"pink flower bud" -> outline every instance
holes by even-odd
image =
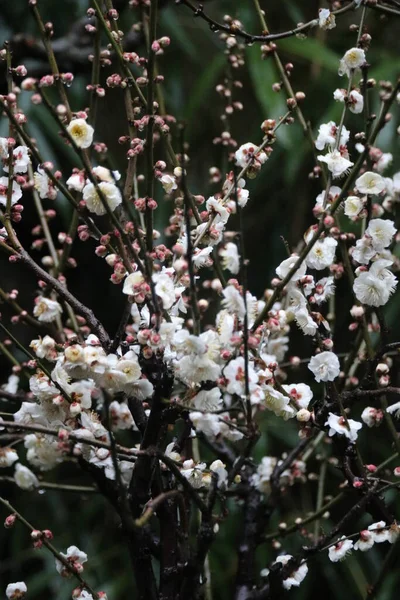
[[[12,514],[7,516],[4,522],[4,527],[8,529],[9,528],[13,527],[13,524],[14,526],[16,519],[16,515],[14,514]]]

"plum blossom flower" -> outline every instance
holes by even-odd
[[[82,192],[83,189],[86,183],[86,179],[84,173],[81,171],[73,173],[72,174],[68,179],[67,178],[66,184],[68,188],[69,189],[73,191]]]
[[[67,553],[60,553],[71,565],[77,572],[82,572],[83,568],[83,564],[87,561],[87,554],[83,552],[75,546],[71,546],[67,548]],[[64,577],[69,577],[73,575],[60,560],[56,559],[55,558],[56,568],[57,572]]]
[[[351,551],[353,547],[353,542],[344,536],[342,536],[338,542],[334,545],[330,547],[328,552],[329,558],[332,562],[337,562],[345,558]]]
[[[176,299],[175,294],[175,290],[173,280],[168,273],[164,271],[164,272],[153,274],[152,278],[155,285],[155,291],[158,297],[161,299],[163,308],[167,309],[171,308],[174,303]]]
[[[293,255],[285,260],[277,267],[275,271],[280,279],[285,279],[289,272],[293,268],[297,261],[299,257],[297,255]],[[292,276],[290,281],[295,282],[301,279],[305,276],[307,267],[305,263],[306,262],[302,262],[299,267]]]
[[[94,213],[100,216],[106,214],[107,211],[100,196],[94,184],[90,182],[85,185],[83,189],[83,198],[89,211]],[[114,211],[122,202],[121,192],[115,184],[105,181],[101,181],[97,186],[105,202],[111,211]]]
[[[239,291],[233,285],[229,285],[224,288],[222,293],[224,297],[222,301],[222,306],[227,309],[230,313],[237,314],[241,320],[244,318],[245,312],[245,307],[243,298]]]
[[[136,294],[140,292],[140,289],[144,281],[143,275],[138,271],[137,271],[128,275],[124,281],[123,289],[122,292],[127,295],[135,296]]]
[[[316,140],[315,145],[318,150],[324,150],[326,146],[334,147],[336,143],[336,138],[338,131],[338,127],[334,121],[329,121],[331,122],[321,124],[318,131],[318,135]],[[350,133],[345,126],[342,126],[340,135],[339,146],[345,146],[348,142],[350,137]]]
[[[222,402],[221,391],[218,387],[215,387],[210,390],[202,390],[191,399],[191,403],[194,408],[211,412],[218,410],[222,406]]]
[[[329,170],[332,174],[332,178],[337,178],[341,176],[352,167],[354,163],[349,160],[343,156],[338,150],[334,150],[324,155],[318,155],[318,161],[326,163]]]
[[[362,199],[357,196],[348,196],[344,205],[345,207],[344,214],[350,218],[357,217],[364,207],[364,203]]]
[[[359,93],[360,92],[356,90],[352,90],[349,95],[348,98],[348,106],[351,112],[355,113],[353,114],[358,114],[362,113],[364,106],[364,99],[363,95]]]
[[[39,481],[35,474],[31,470],[25,466],[17,462],[15,469],[14,476],[15,483],[22,489],[27,490],[32,490],[39,486]]]
[[[340,61],[339,70],[339,75],[341,76],[345,74],[349,76],[354,70],[360,68],[364,64],[366,60],[365,53],[363,49],[354,47],[347,51],[343,57]]]
[[[172,191],[176,190],[178,186],[177,187],[176,179],[174,176],[167,174],[163,174],[159,179],[159,180],[163,187],[166,194],[170,194]]]
[[[304,580],[308,572],[308,567],[305,562],[291,572],[290,576],[283,580],[282,583],[284,589],[288,590],[294,587],[299,587],[301,582]],[[289,563],[289,561],[294,557],[291,555],[281,555],[276,558],[275,564],[280,562],[283,566]]]
[[[308,367],[313,373],[317,382],[322,382],[333,381],[339,375],[340,369],[340,365],[338,357],[332,352],[328,351],[324,351],[312,357],[308,366]]]
[[[237,166],[243,168],[250,164],[257,164],[261,165],[265,163],[268,158],[266,153],[258,148],[257,146],[251,143],[246,143],[239,148],[235,153],[235,157]]]
[[[38,166],[37,170],[34,174],[34,188],[38,193],[41,199],[46,199],[46,198],[54,200],[57,195],[57,190],[51,180],[48,176],[46,172],[42,167]]]
[[[319,240],[316,242],[306,258],[306,263],[308,267],[317,270],[321,270],[332,265],[334,261],[337,244],[337,240],[333,238],[328,236],[323,240]]]
[[[372,532],[368,530],[364,530],[360,532],[360,537],[354,545],[354,550],[359,550],[363,552],[364,552],[372,548],[375,542],[374,537]]]
[[[19,173],[26,173],[29,165],[31,161],[29,155],[27,146],[17,146],[13,151],[13,172],[18,174]],[[7,174],[9,170],[8,161],[6,161],[3,166],[3,169]],[[8,158],[8,153],[6,154],[7,158]]]
[[[362,194],[377,195],[384,191],[386,186],[384,178],[379,174],[371,171],[367,171],[356,180],[355,186],[358,191]]]
[[[356,441],[358,434],[358,430],[362,428],[362,423],[349,419],[346,420],[344,417],[329,413],[328,419],[325,424],[329,426],[329,436],[332,436],[336,434],[344,435],[346,437],[351,441]]]
[[[0,449],[0,468],[6,468],[12,466],[14,462],[18,461],[18,456],[17,452],[13,449],[8,447],[3,447],[1,448]]]
[[[384,542],[389,541],[389,531],[386,525],[385,521],[380,521],[370,525],[368,528],[372,535],[375,543],[380,543]]]
[[[223,268],[229,270],[233,274],[238,274],[240,269],[240,257],[238,252],[237,245],[229,241],[225,246],[225,247],[220,250],[219,253],[222,258],[222,264]]]
[[[6,591],[6,595],[9,600],[18,600],[22,599],[25,595],[27,591],[27,587],[25,583],[26,582],[15,582],[17,583],[12,583],[7,585]]]
[[[92,126],[88,124],[86,120],[82,118],[72,119],[67,127],[67,131],[77,146],[84,149],[89,147],[92,143],[93,139],[94,130]]]
[[[361,419],[369,428],[380,425],[382,421],[384,416],[382,411],[373,407],[366,407],[361,414]]]
[[[364,234],[371,238],[373,246],[376,251],[380,251],[388,247],[391,243],[393,238],[397,231],[397,230],[394,226],[394,222],[388,219],[386,220],[378,218],[371,220]]]
[[[227,391],[231,394],[243,395],[245,392],[245,362],[243,357],[239,357],[231,361],[230,361],[224,370],[224,375],[227,381]],[[258,377],[251,364],[248,364],[248,375],[250,387],[258,382]]]
[[[8,187],[9,180],[8,177],[0,177],[0,205],[6,206],[7,201]],[[20,186],[17,182],[13,181],[12,183],[11,206],[15,205],[22,196],[22,191]]]
[[[328,9],[321,8],[320,10],[319,8],[319,27],[324,30],[326,30],[333,29],[336,25],[335,19],[335,15]]]
[[[356,298],[363,304],[378,307],[387,303],[391,294],[395,291],[397,284],[397,279],[386,267],[393,262],[382,259],[373,263],[369,271],[364,271],[360,273],[354,281],[353,288]]]
[[[49,323],[54,321],[62,312],[62,308],[60,304],[56,301],[43,297],[38,297],[35,301],[36,303],[33,312],[34,316],[41,322]]]
[[[303,383],[293,384],[282,385],[282,387],[290,396],[295,403],[297,405],[301,408],[308,408],[309,404],[313,398],[313,394],[311,389],[308,385]]]

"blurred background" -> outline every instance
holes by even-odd
[[[164,90],[167,113],[186,123],[186,140],[190,157],[189,176],[190,190],[206,197],[220,190],[220,185],[210,182],[209,167],[227,170],[226,149],[212,142],[227,128],[221,120],[225,104],[214,88],[225,81],[240,80],[244,87],[235,89],[235,100],[244,106],[229,117],[229,131],[238,144],[262,142],[261,122],[268,118],[278,118],[286,112],[285,95],[272,91],[272,84],[278,80],[272,59],[261,61],[259,44],[243,47],[244,65],[238,69],[229,68],[223,42],[201,19],[195,19],[187,8],[170,1],[161,2],[158,32],[171,38],[171,44],[159,61],[159,72],[165,77]],[[272,156],[257,178],[248,182],[251,198],[244,212],[244,236],[249,268],[249,289],[259,297],[269,284],[277,264],[287,256],[283,237],[294,250],[306,228],[313,222],[311,210],[322,188],[320,180],[308,178],[314,165],[312,152],[298,124],[280,128]],[[113,511],[99,495],[61,494],[55,491],[27,493],[0,482],[0,493],[10,499],[36,527],[53,529],[56,546],[62,550],[74,543],[90,556],[84,572],[95,588],[107,591],[109,600],[132,598],[132,577]],[[359,20],[360,12],[344,14],[333,31],[312,30],[309,39],[288,38],[278,43],[281,60],[295,64],[291,79],[294,90],[306,92],[303,111],[315,134],[320,124],[340,118],[341,106],[333,101],[333,90],[348,84],[337,75],[339,59],[355,43],[356,35],[348,27]],[[53,23],[61,71],[72,71],[76,78],[68,92],[73,110],[81,110],[89,104],[86,86],[90,81],[91,72],[82,19],[88,6],[87,0],[39,0],[42,18]],[[24,580],[28,583],[28,599],[51,598],[65,600],[70,597],[72,584],[55,575],[53,557],[45,551],[31,550],[27,533],[18,525],[12,533],[0,530],[0,591],[10,582]],[[325,554],[311,560],[309,574],[300,589],[286,594],[295,600],[318,598],[322,590],[326,600],[364,599],[368,583],[374,582],[388,548],[381,544],[365,554],[355,554],[341,564],[332,565]],[[97,314],[111,333],[117,328],[122,302],[120,290],[109,281],[110,269],[94,255],[92,243],[76,242],[71,255],[79,259],[77,268],[67,272],[70,289]],[[39,77],[49,73],[35,24],[25,1],[0,0],[0,41],[11,40],[14,51],[14,65],[25,64],[30,75]],[[371,78],[393,80],[399,75],[400,21],[369,10],[366,23],[373,42],[368,53]],[[210,556],[214,600],[232,599],[240,519],[238,507],[231,505],[231,516],[224,525]],[[29,134],[35,138],[44,158],[53,162],[67,178],[76,163],[73,154],[60,139],[57,128],[44,107],[30,104],[30,93],[22,93],[19,100],[29,119]],[[108,144],[110,164],[124,172],[126,148],[118,144],[118,136],[127,134],[120,90],[110,90],[97,106],[96,138]],[[271,32],[283,31],[313,18],[328,3],[315,0],[262,0]],[[297,425],[279,420],[270,415],[259,423],[263,433],[254,453],[257,460],[266,455],[278,456],[297,442]],[[271,522],[271,532],[282,519],[292,523],[297,516],[315,508],[317,482],[306,486],[297,484],[284,499],[280,514]],[[13,267],[0,256],[0,286],[7,291],[18,287],[20,304],[31,311],[36,293],[34,277]],[[219,21],[227,14],[240,19],[248,32],[260,32],[252,1],[208,0],[206,10]],[[346,281],[338,281],[337,351],[347,350],[352,339],[346,328],[352,301]],[[393,110],[393,118],[379,138],[380,149],[393,152],[393,164],[385,174],[390,175],[400,170],[400,157],[398,136],[399,110]],[[390,444],[381,430],[374,434],[374,444],[360,444],[366,463],[383,461],[389,454]],[[38,221],[28,193],[24,197],[24,219],[17,229],[27,249],[32,245],[32,228]],[[67,231],[72,214],[66,200],[59,194],[56,201],[57,217],[51,223],[52,231]],[[85,484],[73,464],[63,464],[57,472],[46,473],[46,480]],[[398,568],[388,572],[378,600],[396,599],[399,581]],[[127,33],[138,19],[137,13],[126,8],[128,1],[113,2],[120,12],[120,27]],[[173,207],[165,201],[159,188],[156,226],[163,232]],[[387,306],[387,317],[393,339],[399,334],[400,303],[396,300]],[[289,353],[307,357],[312,349],[308,341],[295,331]],[[334,494],[341,477],[339,470],[328,466],[325,494]],[[283,539],[281,551],[294,553],[306,540],[296,535]],[[277,555],[266,543],[259,548],[258,561],[261,570]],[[140,33],[130,32],[132,49],[145,56],[144,40]],[[344,508],[341,504],[320,524],[327,532]],[[361,115],[349,115],[346,125],[352,132],[362,129]],[[10,365],[0,355],[1,383],[7,380]],[[293,381],[309,381],[305,366],[291,375]],[[19,337],[29,342],[33,333],[22,326],[15,328]],[[1,62],[0,93],[6,93],[4,66]],[[0,136],[7,136],[7,121],[3,116],[0,122]],[[102,84],[115,69],[110,68],[102,70]],[[377,92],[373,100],[373,111],[378,109]],[[350,154],[354,156],[354,141],[350,141]],[[320,450],[323,455],[329,454],[329,446]],[[319,471],[317,460],[310,468]],[[47,200],[44,207],[51,208],[54,204]],[[397,502],[394,491],[390,502]],[[36,260],[41,255],[31,251]]]

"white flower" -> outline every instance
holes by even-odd
[[[322,382],[332,381],[340,374],[340,365],[338,357],[332,352],[328,351],[324,351],[312,357],[308,366],[308,367],[313,373],[317,382],[324,381]]]
[[[294,384],[282,385],[282,387],[290,396],[297,405],[301,408],[307,408],[313,397],[312,389],[306,384],[300,383],[298,384]]]
[[[41,199],[55,199],[57,195],[57,190],[48,176],[46,172],[42,167],[38,166],[37,168],[37,172],[34,173],[34,189],[38,192]]]
[[[364,64],[366,59],[364,50],[359,48],[353,48],[348,50],[340,61],[339,70],[338,72],[341,77],[344,74],[350,76],[352,72],[360,67]]]
[[[336,26],[335,19],[335,15],[331,13],[329,9],[319,9],[319,27],[324,30],[327,30],[332,29]]]
[[[211,412],[215,411],[221,408],[222,404],[221,390],[217,387],[215,387],[210,390],[202,390],[191,399],[191,403],[194,408]]]
[[[371,524],[368,528],[372,535],[375,543],[380,543],[384,542],[389,541],[389,531],[386,525],[385,521],[379,521],[379,522]]]
[[[141,287],[144,282],[143,276],[138,270],[128,275],[124,281],[124,283],[122,292],[127,295],[131,295],[133,296],[139,292]]]
[[[132,415],[127,404],[123,402],[121,403],[115,400],[109,404],[109,411],[113,426],[117,429],[131,429],[134,427],[134,423]]]
[[[390,153],[382,153],[382,154],[379,160],[375,163],[375,167],[379,173],[381,173],[392,163],[393,159],[393,155]]]
[[[30,158],[28,152],[28,148],[25,146],[17,146],[13,151],[13,173],[26,173],[30,162]],[[3,166],[3,170],[7,173],[9,172],[8,160]],[[8,151],[7,153],[7,159],[8,157]]]
[[[20,600],[24,596],[27,591],[27,587],[25,583],[23,582],[15,582],[17,583],[12,583],[7,585],[6,591],[6,595],[9,600]]]
[[[240,257],[238,252],[237,245],[229,241],[224,247],[220,249],[219,253],[222,258],[222,264],[223,268],[229,270],[233,274],[238,274],[240,269]]]
[[[392,262],[382,259],[373,263],[369,271],[361,272],[355,280],[353,285],[353,289],[356,297],[362,304],[379,307],[387,303],[391,294],[395,291],[397,284],[397,279],[387,268]]]
[[[94,131],[93,127],[88,124],[86,120],[82,118],[72,119],[67,127],[67,130],[69,134],[79,148],[88,148],[92,144]]]
[[[0,177],[0,205],[6,206],[7,203],[8,185],[9,180],[8,177]],[[14,181],[12,183],[11,206],[15,205],[22,196],[22,191],[20,185]]]
[[[160,299],[161,299],[163,308],[167,309],[171,308],[174,303],[176,299],[175,294],[175,290],[173,280],[166,272],[159,273],[153,274],[152,278],[155,285],[155,292]]]
[[[356,180],[355,186],[358,191],[362,194],[377,195],[384,191],[386,186],[385,181],[383,177],[377,173],[371,171],[367,171],[361,176]]]
[[[225,467],[225,464],[220,460],[216,460],[211,463],[210,467],[210,471],[215,472],[218,477],[218,486],[219,488],[224,487],[226,486],[228,477],[228,473]]]
[[[308,566],[304,561],[300,566],[293,570],[287,578],[282,581],[284,589],[288,590],[294,587],[298,587],[303,580],[306,576],[308,572]],[[280,563],[285,566],[293,557],[292,555],[281,555],[276,558],[275,564]]]
[[[175,177],[168,174],[163,174],[159,179],[159,180],[163,187],[165,192],[168,194],[177,189],[177,185]]]
[[[357,550],[364,552],[368,550],[373,546],[375,542],[374,537],[371,531],[365,530],[364,530],[360,532],[360,537],[358,541],[354,544],[354,549]]]
[[[294,266],[299,258],[297,255],[294,255],[286,259],[277,267],[275,271],[280,279],[285,279],[289,272]],[[294,282],[299,280],[305,276],[306,272],[306,265],[303,261],[295,272],[292,276],[290,281]]]
[[[62,308],[60,304],[56,301],[43,297],[38,297],[33,311],[34,316],[41,322],[45,322],[48,323],[54,321],[62,312]]]
[[[344,214],[350,218],[354,218],[362,211],[364,207],[364,203],[360,197],[354,196],[348,196],[344,205],[345,207]]]
[[[386,220],[378,218],[371,220],[364,234],[368,236],[372,239],[374,249],[378,252],[388,247],[391,243],[393,238],[397,231],[397,230],[394,226],[394,222],[390,220]]]
[[[12,464],[18,460],[18,456],[17,452],[13,449],[8,447],[1,447],[0,450],[0,468],[6,468],[12,466]]]
[[[326,277],[318,281],[315,285],[315,289],[313,295],[314,299],[317,304],[320,304],[325,301],[331,296],[332,296],[335,290],[334,278],[332,276]]]
[[[333,95],[334,99],[335,100],[342,103],[344,102],[347,94],[345,89],[339,88],[338,88],[334,91]]]
[[[336,143],[336,138],[338,131],[337,124],[333,121],[329,121],[331,122],[321,124],[318,131],[318,135],[316,140],[315,145],[318,150],[323,150],[327,146],[334,147]],[[350,137],[350,133],[345,126],[342,126],[340,138],[339,142],[339,146],[345,146],[348,142]]]
[[[103,204],[102,200],[94,184],[92,183],[87,183],[83,189],[83,198],[89,211],[99,215],[104,215],[107,211]],[[117,186],[113,183],[102,181],[97,186],[101,193],[105,202],[111,211],[113,211],[122,203],[122,199],[120,191]]]
[[[79,192],[83,192],[82,191],[86,183],[86,181],[83,171],[78,171],[80,172],[74,173],[70,176],[66,182],[68,189]]]
[[[354,114],[358,114],[362,112],[364,107],[364,99],[362,94],[361,94],[356,90],[352,90],[349,95],[348,100],[348,104],[350,111],[354,113]]]
[[[270,385],[266,385],[264,389],[265,395],[265,405],[267,409],[272,411],[277,416],[281,417],[285,420],[295,417],[296,413],[295,409],[290,406],[290,397],[283,394],[279,391],[274,388]]]
[[[313,336],[316,334],[318,327],[316,323],[310,315],[307,309],[303,308],[295,312],[295,318],[296,322],[301,329],[305,335],[309,335]]]
[[[198,356],[188,355],[180,359],[175,365],[176,373],[182,380],[192,383],[200,383],[204,381],[215,381],[220,375],[221,367],[205,355]]]
[[[102,166],[97,166],[92,169],[93,174],[96,175],[97,178],[102,181],[113,183],[120,180],[121,178],[119,171],[110,171],[109,169]]]
[[[15,374],[11,374],[8,378],[8,379],[7,383],[0,385],[1,389],[13,394],[16,394],[18,390],[20,378],[16,375]]]
[[[79,571],[82,571],[82,566],[87,560],[87,554],[81,551],[75,546],[69,546],[66,554],[60,553],[71,565],[71,566],[78,567]],[[71,574],[61,562],[57,559],[55,560],[57,572],[64,576],[71,576]]]
[[[337,562],[345,558],[346,555],[351,552],[353,546],[353,542],[344,536],[334,545],[330,547],[328,552],[329,558],[332,562]]]
[[[258,163],[259,166],[265,163],[268,157],[265,152],[259,150],[257,146],[251,143],[246,143],[239,148],[235,153],[236,165],[242,168],[246,167],[250,163],[255,165]]]
[[[233,285],[229,285],[224,288],[222,293],[224,297],[222,304],[223,308],[227,309],[230,313],[237,314],[241,320],[244,318],[245,312],[245,307],[243,298],[239,291]]]
[[[226,224],[229,218],[230,213],[224,205],[218,200],[212,196],[207,200],[206,205],[207,211],[214,216],[214,223],[217,224],[219,223]]]
[[[196,463],[191,459],[184,461],[182,466],[181,473],[191,484],[194,488],[198,489],[204,485],[203,477],[203,473],[206,467],[206,463]]]
[[[372,239],[366,236],[364,236],[356,242],[356,246],[352,248],[352,259],[361,264],[368,264],[375,255],[376,251],[373,245]]]
[[[347,423],[344,417],[329,413],[328,419],[325,424],[329,426],[329,437],[337,434],[343,435],[351,441],[356,441],[358,434],[358,430],[362,428],[362,424],[358,422],[351,419],[347,419]]]
[[[231,394],[243,395],[245,392],[245,362],[243,357],[238,357],[228,363],[224,370],[224,375],[227,381],[227,391]],[[248,364],[248,373],[249,387],[258,382],[258,377],[251,364]]]
[[[212,261],[210,255],[214,249],[210,246],[206,247],[196,251],[192,256],[192,262],[196,268],[200,268],[204,266],[212,266]]]
[[[308,267],[317,270],[321,270],[332,265],[334,261],[337,242],[333,237],[327,237],[323,240],[319,240],[316,242],[306,258],[306,263]]]
[[[395,415],[398,419],[400,416],[400,402],[396,402],[398,403],[392,404],[392,405],[387,407],[386,410],[389,414],[395,413]]]
[[[363,411],[361,415],[362,420],[368,427],[372,427],[377,426],[382,422],[383,416],[383,412],[373,407],[366,407]]]
[[[338,150],[333,150],[335,151],[329,152],[325,155],[318,155],[318,161],[326,163],[329,170],[332,174],[333,178],[337,178],[344,174],[354,163],[342,156]]]
[[[27,490],[32,490],[39,486],[39,481],[35,474],[28,468],[17,462],[15,469],[14,476],[15,483],[22,489]]]
[[[208,413],[194,412],[190,412],[190,419],[193,425],[197,432],[202,432],[207,437],[212,439],[218,436],[221,432],[221,426],[222,424],[217,415]]]

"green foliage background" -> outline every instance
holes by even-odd
[[[164,91],[168,112],[186,123],[191,160],[189,172],[191,190],[205,196],[217,192],[217,187],[209,183],[208,169],[212,166],[226,167],[222,149],[211,141],[222,132],[220,116],[224,106],[214,87],[225,77],[226,62],[218,36],[185,8],[169,1],[160,12],[159,34],[171,36],[171,46],[160,60],[160,71],[165,77]],[[257,179],[249,183],[251,200],[244,214],[245,243],[249,260],[249,285],[252,292],[261,295],[273,275],[275,266],[286,256],[282,236],[294,247],[309,224],[316,195],[321,191],[321,182],[307,178],[313,164],[311,152],[299,125],[280,128],[272,157]],[[29,494],[0,483],[1,494],[12,499],[23,514],[39,528],[50,528],[55,533],[55,545],[61,550],[74,543],[88,553],[87,578],[94,586],[107,592],[110,600],[133,598],[131,573],[116,516],[99,496],[60,495],[57,491]],[[337,74],[339,58],[356,41],[348,26],[360,16],[352,13],[338,20],[338,27],[331,32],[312,31],[309,40],[287,39],[278,43],[282,60],[294,63],[292,86],[308,95],[303,108],[315,131],[322,122],[339,119],[340,106],[333,102],[333,91],[344,84]],[[272,60],[261,61],[259,46],[255,44],[245,49],[246,65],[232,75],[243,81],[243,88],[236,98],[244,104],[244,112],[236,113],[232,121],[232,135],[240,143],[261,141],[260,123],[267,118],[277,118],[285,113],[285,95],[273,93],[271,85],[277,78]],[[73,585],[56,575],[52,556],[45,551],[32,550],[25,530],[18,525],[13,532],[1,531],[0,560],[0,595],[8,582],[24,579],[28,584],[30,600],[45,598],[68,600]],[[378,547],[367,553],[354,555],[343,563],[335,565],[327,561],[327,552],[311,560],[309,575],[299,590],[293,590],[286,596],[298,600],[320,597],[323,592],[325,600],[353,600],[366,597],[366,586],[374,581],[384,558],[383,549]],[[122,300],[118,291],[108,280],[109,272],[87,247],[77,242],[72,254],[79,257],[79,267],[69,275],[71,289],[90,306],[111,331],[115,330]],[[367,25],[373,40],[368,56],[371,78],[393,80],[399,73],[400,23],[369,11]],[[211,566],[214,600],[232,599],[240,508],[232,504],[231,517],[211,551]],[[31,106],[25,93],[20,99],[29,119],[29,128],[47,160],[51,160],[67,175],[74,165],[72,154],[59,139],[56,127],[41,106]],[[117,144],[117,136],[125,133],[119,94],[113,91],[98,106],[97,138],[106,141],[113,166],[124,168],[124,150]],[[317,0],[264,0],[261,4],[267,11],[270,30],[274,32],[288,29],[315,16],[320,4]],[[297,439],[295,426],[270,417],[259,425],[264,432],[254,452],[258,459],[267,454],[276,455],[293,447]],[[55,37],[62,37],[87,8],[86,0],[39,0],[43,19],[54,22]],[[0,40],[9,39],[21,32],[38,37],[26,2],[0,0]],[[296,485],[283,500],[280,518],[289,522],[315,507],[317,483],[306,486]],[[248,31],[259,32],[252,0],[214,0],[207,3],[207,9],[217,19],[227,13],[240,18]],[[25,273],[23,279],[1,258],[0,279],[5,288],[19,287],[27,306],[32,306],[35,282]],[[379,140],[381,148],[394,153],[393,173],[400,169],[399,143],[396,134],[399,118],[398,109]],[[345,349],[350,339],[345,326],[351,301],[346,284],[339,282],[342,303],[337,315],[341,336],[336,340],[339,351]],[[86,87],[90,73],[77,77],[69,91],[73,109],[78,110],[87,105]],[[397,598],[398,563],[386,577],[379,600],[391,600]],[[376,436],[373,447],[361,448],[376,463],[388,455],[388,442],[382,434]],[[20,230],[28,248],[31,242],[30,230],[34,222],[34,212],[25,201],[25,217]],[[74,466],[66,464],[46,479],[62,477],[64,483],[79,483]],[[69,207],[59,195],[57,202],[59,216],[55,225],[66,231],[70,217]],[[390,304],[388,314],[393,336],[399,333],[399,301]],[[295,335],[290,352],[308,356],[311,351],[302,337]],[[328,468],[327,493],[335,493],[341,474],[333,467]],[[295,552],[305,540],[292,535],[283,541],[282,551]],[[157,226],[163,230],[172,207],[161,199]],[[277,555],[263,545],[258,556],[260,570]],[[132,23],[132,14],[126,10],[121,16],[121,27],[127,31]],[[360,117],[352,116],[346,126],[352,130],[362,127]],[[6,378],[8,366],[0,356],[1,380]],[[322,520],[322,527],[327,530],[337,515],[335,508],[331,519]],[[7,124],[4,118],[0,123],[0,135],[6,135]],[[303,382],[307,372],[302,369],[294,377]],[[35,58],[25,60],[26,67],[35,66]],[[270,524],[273,532],[279,522],[277,518]],[[103,72],[104,79],[112,70]]]

